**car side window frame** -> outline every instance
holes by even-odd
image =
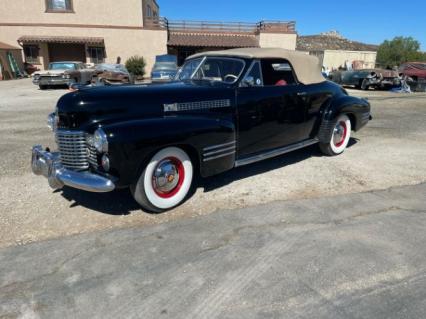
[[[250,87],[251,88],[256,87],[260,88],[266,86],[264,85],[263,74],[260,60],[256,59],[257,60],[253,60],[250,66],[246,72],[246,73],[240,82],[239,87],[244,88]],[[244,85],[245,81],[250,74],[253,70],[256,65],[257,65],[259,71],[261,84],[257,84],[255,81],[255,85],[250,86],[248,85]]]
[[[282,61],[282,63],[286,63],[290,66],[292,74],[294,81],[294,83],[293,84],[285,85],[288,86],[296,86],[300,85],[300,83],[297,77],[297,75],[294,68],[292,64],[289,60],[285,59],[276,59]],[[272,84],[266,86],[264,82],[264,87],[272,87],[277,86]],[[263,69],[261,64],[261,69],[263,74]],[[264,60],[267,61],[267,60],[268,59]]]

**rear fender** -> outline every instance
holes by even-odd
[[[351,120],[352,130],[357,131],[363,127],[368,121],[370,117],[370,105],[367,100],[346,95],[342,95],[331,100],[323,107],[322,114],[322,119],[318,135],[320,142],[326,143],[330,141],[333,131],[336,119],[341,114],[347,114]]]

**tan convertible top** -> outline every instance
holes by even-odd
[[[321,66],[318,58],[301,52],[277,48],[241,48],[237,49],[218,51],[201,52],[191,56],[187,59],[206,56],[213,56],[236,57],[252,59],[285,59],[289,61],[292,66],[297,77],[298,81],[306,85],[311,84],[320,83],[326,81],[321,72]]]

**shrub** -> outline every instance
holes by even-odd
[[[146,63],[143,57],[139,56],[132,56],[127,60],[125,65],[128,71],[132,74],[137,77],[143,77],[145,74],[145,69]]]

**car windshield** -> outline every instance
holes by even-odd
[[[74,63],[50,63],[49,65],[49,69],[52,70],[75,70],[76,68]]]
[[[243,60],[232,58],[209,57],[204,59],[200,58],[188,60],[183,66],[177,76],[177,80],[186,80],[190,79],[195,80],[203,80],[229,83],[231,84],[237,82],[243,71],[245,64]]]
[[[153,69],[154,71],[165,70],[176,71],[177,69],[177,67],[176,63],[172,62],[157,62],[156,64],[155,62]]]

